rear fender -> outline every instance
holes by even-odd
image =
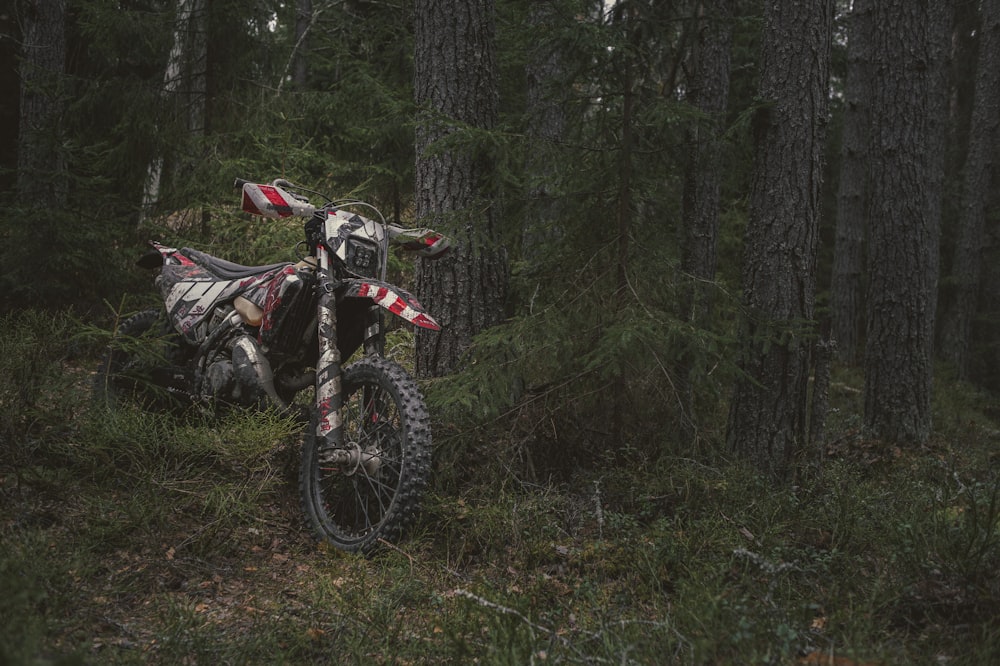
[[[415,297],[399,287],[375,279],[347,279],[342,282],[343,298],[353,297],[370,299],[376,304],[412,324],[419,327],[431,330],[440,330],[441,326],[431,317]]]
[[[172,247],[168,247],[156,241],[149,241],[151,249],[145,252],[135,263],[142,268],[153,269],[159,268],[166,264],[181,265],[193,265],[193,261],[184,255],[177,249]]]

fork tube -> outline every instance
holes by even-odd
[[[364,341],[365,354],[369,355],[384,356],[384,338],[382,330],[383,324],[382,308],[378,305],[374,305],[369,308],[366,317],[366,325]]]
[[[330,259],[326,250],[322,245],[316,250],[319,261],[319,282],[318,323],[319,357],[316,370],[315,402],[317,413],[316,437],[321,448],[342,446],[343,440],[341,374],[341,359],[337,341],[336,303],[333,280],[330,275]]]

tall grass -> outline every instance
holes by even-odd
[[[521,452],[524,443],[505,440],[505,429],[470,432],[482,468],[464,484],[442,469],[415,534],[367,559],[343,555],[318,544],[301,526],[296,492],[297,425],[272,414],[230,413],[220,419],[95,408],[86,394],[98,349],[70,342],[79,326],[71,317],[24,313],[4,317],[0,375],[17,379],[0,387],[0,422],[4,450],[0,470],[0,663],[117,663],[734,664],[983,664],[1000,659],[1000,477],[996,463],[999,425],[989,419],[989,398],[955,385],[939,393],[937,438],[924,450],[887,450],[852,433],[855,379],[844,377],[826,459],[803,470],[795,485],[773,486],[722,457],[669,456],[581,471],[557,484],[523,479],[504,457]]]

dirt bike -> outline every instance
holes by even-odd
[[[318,537],[345,551],[368,552],[381,541],[396,542],[415,518],[430,470],[431,434],[427,409],[417,385],[400,365],[384,357],[385,333],[382,314],[385,310],[418,327],[439,331],[440,326],[410,293],[385,281],[389,247],[394,246],[433,259],[448,251],[449,239],[430,229],[406,229],[387,223],[373,206],[354,200],[334,200],[281,179],[267,185],[236,179],[235,187],[242,188],[242,211],[270,218],[303,218],[306,240],[298,245],[298,261],[261,266],[242,266],[190,248],[177,249],[151,240],[152,249],[136,263],[160,271],[155,280],[165,307],[141,312],[122,322],[100,365],[95,383],[99,395],[111,403],[139,398],[145,406],[179,403],[293,411],[297,396],[312,394],[299,471],[300,500],[307,520]],[[155,354],[135,341],[150,337],[159,345]],[[310,204],[308,194],[324,198],[322,206]],[[342,362],[361,350],[359,359],[342,368]],[[374,211],[377,221],[351,211]]]

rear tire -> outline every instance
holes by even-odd
[[[153,309],[140,312],[126,319],[121,323],[100,362],[93,384],[95,403],[109,407],[116,407],[125,402],[133,402],[145,407],[159,406],[163,407],[176,403],[166,388],[174,373],[169,361],[179,355],[177,336],[167,321],[162,310]]]
[[[397,542],[416,518],[429,475],[431,452],[431,436],[428,412],[416,384],[399,365],[380,357],[366,357],[345,368],[342,378],[344,449],[357,452],[358,464],[336,465],[323,462],[315,433],[315,420],[306,434],[301,459],[299,484],[302,507],[310,526],[319,538],[345,551],[368,553],[382,541]]]

